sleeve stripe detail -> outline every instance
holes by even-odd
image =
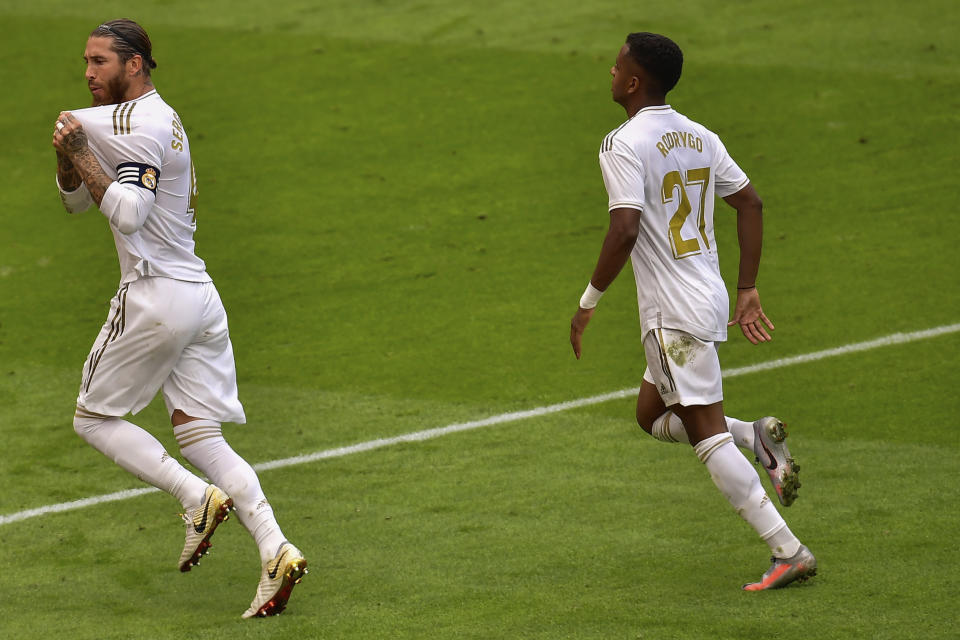
[[[131,120],[132,112],[136,105],[136,101],[117,105],[113,113],[113,119],[114,135],[121,135],[128,134],[132,132]],[[126,115],[126,121],[123,120]]]
[[[630,201],[619,201],[619,202],[608,203],[608,211],[612,211],[619,208],[626,208],[638,210],[639,212],[643,213],[643,203],[641,203]]]
[[[605,137],[601,147],[601,152],[607,152],[612,150],[614,137],[620,130],[630,122],[632,118],[619,126],[618,128],[611,132]]]
[[[745,177],[742,181],[728,189],[727,188],[721,189],[725,192],[721,194],[720,191],[716,191],[717,195],[722,198],[727,196],[732,195],[738,192],[747,186],[750,182],[749,177]]]
[[[117,116],[121,109],[126,106],[123,104],[118,104],[113,113],[114,136],[119,134]],[[120,114],[122,120],[122,111]]]

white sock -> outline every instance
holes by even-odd
[[[774,557],[787,558],[795,554],[801,543],[792,533],[763,489],[759,478],[753,467],[734,445],[732,435],[727,432],[706,438],[694,446],[695,451],[710,473],[713,481],[742,518],[747,521],[770,547]]]
[[[681,420],[672,411],[667,411],[654,421],[652,425],[651,434],[654,438],[666,442],[679,443],[689,443],[689,439]],[[725,416],[726,425],[729,432],[733,435],[735,444],[741,448],[753,453],[754,437],[753,423],[743,421]]]
[[[74,430],[88,443],[127,471],[135,475],[141,480],[176,497],[186,510],[197,506],[202,502],[207,483],[190,472],[166,452],[162,444],[142,428],[120,418],[108,418],[93,416],[79,409],[74,418]]]
[[[755,434],[752,422],[745,422],[738,419],[725,416],[727,430],[733,435],[735,444],[739,447],[752,453],[754,450],[754,444]]]
[[[655,438],[662,441],[676,443],[680,442],[689,444],[689,439],[682,422],[680,418],[670,411],[666,411],[652,423],[651,435]]]
[[[220,424],[210,420],[195,420],[175,427],[174,433],[183,455],[188,461],[207,475],[210,480],[233,499],[237,516],[257,544],[262,563],[274,558],[280,545],[286,540],[274,516],[272,508],[263,493],[257,476],[252,467],[231,448],[222,436]]]

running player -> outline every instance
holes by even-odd
[[[252,467],[228,446],[220,430],[223,422],[245,423],[245,414],[238,398],[234,360],[225,310],[203,260],[194,253],[197,189],[188,139],[180,117],[158,94],[151,81],[151,69],[156,68],[149,36],[136,22],[124,19],[104,23],[92,31],[85,48],[86,76],[94,107],[59,114],[52,139],[57,153],[57,181],[64,207],[76,214],[95,204],[106,218],[116,244],[121,274],[119,289],[84,366],[74,422],[75,431],[93,447],[142,480],[178,498],[185,509],[186,541],[178,562],[180,571],[189,571],[209,549],[211,536],[232,507],[259,547],[262,569],[256,595],[243,617],[276,615],[284,609],[293,587],[307,571],[303,554],[285,539]],[[177,462],[151,434],[123,418],[129,413],[136,414],[151,401],[161,389],[182,455],[214,483],[209,485]]]
[[[789,507],[797,496],[799,467],[789,455],[783,423],[770,416],[751,423],[724,417],[721,372],[716,348],[727,338],[727,327],[736,324],[753,344],[768,341],[773,325],[762,310],[756,286],[762,240],[762,203],[754,188],[715,134],[670,108],[665,97],[680,78],[683,57],[679,47],[667,37],[650,33],[629,34],[611,70],[613,99],[627,110],[628,120],[605,137],[598,155],[609,200],[610,225],[594,272],[571,323],[570,341],[579,360],[583,333],[602,294],[631,257],[636,283],[647,366],[639,392],[635,417],[642,428],[656,438],[667,442],[689,442],[723,495],[771,548],[773,564],[760,581],[743,586],[750,591],[776,588],[814,576],[817,560],[790,530],[766,494],[757,473],[736,445],[754,453],[767,470],[782,504]],[[732,320],[726,323],[729,301],[719,270],[713,216],[715,194],[737,210],[740,258],[737,300]]]

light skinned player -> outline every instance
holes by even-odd
[[[196,226],[197,187],[187,134],[178,114],[160,97],[151,80],[151,69],[156,68],[149,37],[139,24],[123,18],[99,25],[89,36],[83,56],[93,107],[60,113],[54,126],[53,141],[57,158],[57,182],[64,207],[73,214],[98,206],[114,238],[121,271],[120,287],[84,365],[74,421],[75,431],[93,447],[142,480],[176,497],[185,509],[186,539],[177,567],[188,572],[210,548],[210,538],[232,508],[254,539],[261,555],[261,573],[255,596],[243,618],[269,616],[283,612],[293,588],[307,571],[304,555],[284,537],[252,467],[228,446],[220,429],[223,422],[245,423],[245,414],[238,398],[234,360],[225,310],[203,260],[195,254],[193,237]],[[150,433],[123,418],[144,408],[162,390],[181,455],[213,482],[209,484],[183,467]]]
[[[737,325],[752,344],[767,342],[774,327],[763,311],[756,285],[762,246],[762,202],[746,175],[733,161],[717,135],[670,108],[665,97],[680,79],[683,57],[680,48],[665,36],[649,33],[629,34],[611,69],[613,99],[624,108],[629,119],[605,137],[598,157],[608,195],[609,226],[592,276],[571,322],[570,341],[577,360],[582,356],[582,337],[600,298],[630,258],[636,281],[644,350],[647,363],[637,400],[636,419],[643,429],[661,441],[690,443],[721,493],[769,546],[773,563],[759,581],[742,586],[747,591],[766,590],[804,581],[816,573],[816,559],[790,530],[765,491],[755,469],[737,447],[745,448],[762,463],[783,506],[790,506],[797,496],[799,467],[786,449],[784,424],[773,416],[747,422],[724,416],[719,344],[726,340],[728,326]],[[740,256],[736,303],[732,319],[727,323],[729,300],[719,270],[713,219],[715,196],[719,196],[736,211]]]

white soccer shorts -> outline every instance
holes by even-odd
[[[701,340],[686,332],[670,329],[654,329],[646,333],[643,342],[647,365],[643,378],[657,388],[666,406],[677,404],[684,406],[709,405],[722,400],[722,376],[716,343]]]
[[[78,400],[78,407],[97,414],[118,417],[143,410],[161,388],[169,414],[178,408],[189,416],[225,422],[245,423],[245,416],[238,395],[234,357],[228,331],[227,316],[213,282],[197,283],[158,277],[145,277],[123,285],[113,299],[107,319],[86,360]]]

